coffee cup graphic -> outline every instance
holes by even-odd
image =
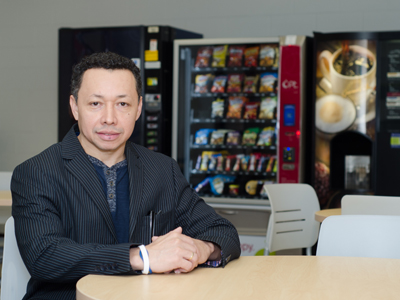
[[[375,88],[376,80],[376,57],[371,51],[364,47],[357,45],[349,45],[349,51],[350,55],[349,64],[346,66],[347,70],[338,70],[343,67],[342,48],[340,48],[333,53],[329,52],[328,50],[324,50],[318,57],[318,64],[323,77],[319,84],[328,94],[335,94],[353,101],[356,106],[363,105],[371,92]]]

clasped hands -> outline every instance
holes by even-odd
[[[190,272],[200,264],[202,264],[208,260],[217,260],[221,259],[220,248],[216,245],[210,242],[195,239],[182,234],[182,228],[179,227],[162,236],[152,238],[152,243],[145,246],[149,254],[150,267],[153,273],[168,273],[174,271],[175,273]],[[143,270],[143,262],[139,255],[139,249],[136,247],[130,249],[130,261],[131,265],[134,270]]]

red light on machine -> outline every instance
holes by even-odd
[[[297,130],[296,132],[296,136],[299,137],[300,137],[300,133],[301,135],[300,130]]]

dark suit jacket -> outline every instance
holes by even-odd
[[[156,218],[155,235],[162,235],[179,226],[183,227],[183,233],[194,238],[213,242],[219,245],[223,251],[222,266],[240,255],[240,246],[237,232],[231,223],[219,216],[192,190],[173,159],[129,142],[126,146],[126,157],[128,162],[130,201],[129,243],[118,244],[109,206],[97,174],[76,136],[76,124],[61,142],[50,147],[43,152],[18,166],[14,171],[11,186],[13,200],[12,213],[15,219],[15,231],[21,255],[32,277],[28,284],[27,293],[24,299],[75,299],[75,287],[77,280],[88,274],[133,274],[129,261],[129,250],[132,245],[150,244],[149,211],[162,211]]]

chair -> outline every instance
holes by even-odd
[[[269,185],[264,185],[265,192],[267,193],[271,207],[271,215],[269,221],[267,232],[265,255],[278,250],[301,248],[307,248],[307,255],[311,255],[311,248],[317,241],[320,223],[315,220],[314,213],[320,209],[319,202],[316,194],[313,188],[306,184],[271,184]]]
[[[12,172],[0,172],[0,190],[10,190],[10,186],[12,174]]]
[[[322,222],[319,237],[316,256],[336,256],[361,257],[400,258],[400,240],[397,235],[400,229],[400,216],[363,215],[342,215],[338,216],[331,216],[327,218]]]
[[[2,269],[1,282],[1,300],[13,300],[22,299],[26,292],[27,284],[31,276],[25,266],[20,255],[16,240],[14,228],[14,221],[13,217],[10,217],[5,224],[5,230],[4,245]]]
[[[381,196],[367,195],[345,195],[341,201],[342,215],[400,215],[400,197]]]

